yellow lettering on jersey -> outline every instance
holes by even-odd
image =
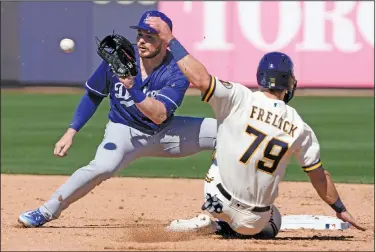
[[[278,128],[278,125],[274,123],[277,121],[278,115],[274,115],[274,119],[272,125],[273,126]]]
[[[297,125],[296,127],[293,123],[289,132],[289,136],[290,134],[293,138],[294,136],[294,132],[297,128]]]
[[[251,118],[253,119],[254,118],[254,114],[257,112],[255,111],[259,108],[256,106],[252,106],[252,111],[250,117]]]
[[[278,123],[278,128],[281,129],[283,121],[283,119],[281,118],[278,119],[279,125]]]
[[[284,122],[283,131],[286,133],[288,133],[288,129],[286,129],[286,125],[290,125],[291,124],[287,121]]]
[[[265,110],[256,106],[252,106],[252,110],[250,116],[250,118],[258,120],[269,124],[281,130],[282,130],[289,135],[293,137],[294,137],[294,133],[297,128],[298,127],[288,121],[285,121],[282,117],[269,111],[265,111]],[[265,114],[266,118],[263,118]]]
[[[258,115],[257,120],[264,121],[262,117],[264,116],[264,110],[260,108],[259,110],[259,114]]]
[[[267,113],[267,117],[265,121],[265,123],[271,124],[270,123],[270,117],[274,114],[268,111]]]

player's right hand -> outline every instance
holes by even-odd
[[[126,88],[127,89],[129,89],[133,87],[134,85],[134,81],[135,77],[133,76],[128,76],[123,78],[119,77],[118,77],[120,81]]]
[[[146,20],[146,24],[147,24],[158,32],[159,37],[164,41],[168,43],[170,43],[168,42],[174,38],[174,37],[170,28],[165,21],[164,21],[159,17],[148,17]]]
[[[54,151],[54,155],[58,157],[64,157],[68,154],[68,150],[71,146],[73,143],[73,138],[76,133],[76,131],[72,129],[68,129],[67,131],[62,137],[55,145]]]
[[[337,212],[337,217],[343,221],[346,222],[350,223],[350,224],[359,230],[363,231],[367,230],[366,229],[358,224],[348,211],[344,211],[346,212],[338,213]]]

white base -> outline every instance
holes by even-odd
[[[297,229],[301,229],[328,230],[341,230],[348,229],[351,224],[347,222],[343,222],[343,221],[335,217],[318,215],[290,215],[282,217],[282,221],[281,230]]]
[[[209,215],[201,214],[197,216],[190,219],[180,219],[172,221],[169,226],[166,227],[166,231],[179,232],[186,232],[202,230],[207,228],[210,230],[214,231],[213,223]]]

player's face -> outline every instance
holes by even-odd
[[[160,53],[160,52],[163,48],[163,42],[159,37],[157,34],[148,33],[147,31],[139,30],[138,29],[137,40],[138,51],[141,58],[153,58]]]

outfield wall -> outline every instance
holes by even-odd
[[[258,60],[267,51],[281,51],[289,54],[295,62],[295,72],[301,88],[374,88],[374,2],[358,2],[354,1],[330,2],[246,2],[240,1],[228,2],[216,1],[212,2],[166,1],[102,1],[80,2],[56,2],[1,2],[1,77],[2,85],[82,85],[99,64],[100,60],[96,53],[95,35],[101,38],[115,31],[135,42],[136,32],[127,27],[136,23],[145,10],[160,9],[172,18],[174,25],[174,32],[190,52],[204,63],[211,73],[220,75],[222,79],[236,81],[251,87],[255,87],[255,76]],[[59,51],[59,41],[66,37],[74,39],[77,45],[74,53],[68,54]]]

